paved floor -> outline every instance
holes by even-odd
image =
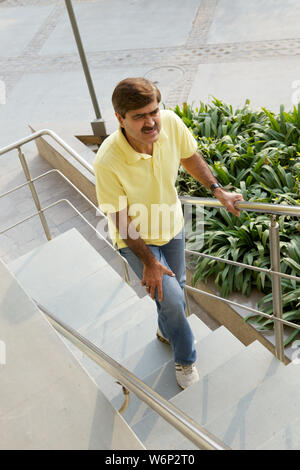
[[[201,100],[207,102],[213,95],[238,107],[248,97],[254,107],[266,106],[277,112],[282,102],[288,110],[300,97],[300,6],[297,0],[189,0],[185,2],[176,0],[72,0],[103,116],[109,133],[117,127],[110,101],[112,91],[118,81],[127,76],[143,75],[156,81],[162,92],[164,105],[168,107],[187,101],[196,104]],[[91,122],[95,117],[76,48],[64,2],[60,0],[0,0],[0,148],[30,133],[27,124],[49,122]],[[0,236],[0,255],[5,262],[16,257],[45,240],[39,221],[35,218],[5,233]],[[95,226],[98,220],[93,211],[73,190],[62,183],[58,176],[53,175],[37,186],[43,204],[49,204],[59,197],[68,197]],[[23,189],[0,200],[0,230],[31,214],[34,209],[29,190]],[[99,242],[92,230],[85,226],[68,206],[50,210],[48,214],[49,224],[54,236],[75,225],[97,247]],[[1,157],[0,170],[0,193],[24,181],[17,153],[13,151]],[[35,145],[31,143],[23,147],[33,175],[37,175],[50,167],[38,156]]]

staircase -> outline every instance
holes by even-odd
[[[120,414],[112,406],[93,380],[82,367],[71,352],[65,346],[56,332],[49,324],[9,269],[0,260],[0,335],[2,343],[6,345],[5,362],[0,363],[0,450],[65,450],[131,449],[140,450],[144,447]]]
[[[195,335],[198,354],[197,365],[202,380],[182,392],[175,380],[173,357],[170,347],[156,340],[157,317],[155,303],[147,296],[140,298],[85,239],[76,230],[72,229],[12,262],[9,267],[18,281],[19,288],[43,324],[55,339],[52,352],[49,345],[47,367],[51,367],[51,361],[55,360],[57,349],[66,356],[78,373],[97,389],[102,402],[106,404],[112,416],[117,416],[128,435],[127,448],[123,442],[110,441],[110,448],[170,449],[183,450],[196,448],[193,444],[141,401],[131,395],[130,405],[121,417],[117,411],[124,400],[120,386],[115,383],[113,378],[64,338],[54,332],[29,299],[33,298],[65,323],[71,326],[138,377],[233,449],[296,449],[300,440],[300,406],[298,395],[300,380],[299,367],[292,363],[285,366],[257,341],[246,347],[223,326],[212,332],[197,316],[191,315],[188,319]],[[85,400],[78,409],[92,408],[95,404]],[[63,370],[69,368],[63,357],[58,361]],[[73,394],[69,383],[64,393]],[[35,345],[32,334],[30,347]],[[73,379],[68,372],[68,381]],[[100,436],[97,444],[101,446]],[[107,448],[107,441],[102,448]],[[107,411],[103,416],[107,419]]]

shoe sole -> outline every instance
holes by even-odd
[[[170,343],[167,339],[163,337],[158,334],[156,334],[157,337],[159,341],[163,342],[162,343],[170,345]]]
[[[176,381],[178,386],[183,390],[187,389],[188,388],[198,382],[200,380],[197,380],[197,381],[185,387],[181,386],[178,382],[179,381]]]
[[[177,383],[178,387],[182,390],[186,390],[184,389],[188,387],[185,387],[181,386],[177,381]]]
[[[184,386],[181,385],[177,379],[177,375],[175,371],[177,385],[183,390],[184,390],[198,382],[200,380],[199,373],[198,376],[197,380],[196,380],[192,383],[188,385]]]

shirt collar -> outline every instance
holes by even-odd
[[[119,145],[123,152],[125,156],[126,160],[128,164],[133,164],[142,159],[148,159],[152,158],[152,155],[137,152],[129,143],[123,133],[121,126],[119,126],[118,133],[118,139]],[[164,130],[161,128],[158,140],[154,144],[153,149],[153,153],[155,153],[156,148],[161,145],[164,141],[168,139],[168,137]]]

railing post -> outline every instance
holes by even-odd
[[[271,266],[271,270],[274,271],[280,272],[280,256],[279,233],[279,225],[277,221],[275,215],[270,215],[270,250]],[[271,274],[272,286],[273,310],[273,316],[276,318],[282,319],[282,301],[281,278],[275,274]],[[283,325],[281,322],[274,320],[275,344],[275,350],[276,356],[280,361],[284,362],[284,353],[283,330]]]
[[[71,0],[65,0],[67,10],[71,24],[77,47],[82,65],[86,80],[92,102],[95,111],[96,119],[91,123],[94,134],[100,137],[107,137],[107,133],[104,120],[102,118],[94,87],[85,53],[82,43],[81,37],[74,12]]]
[[[189,317],[191,315],[191,311],[190,306],[188,295],[186,288],[184,288],[184,295],[186,307],[186,317]]]
[[[123,271],[124,279],[127,284],[131,285],[131,283],[128,267],[126,261],[122,260]]]
[[[20,147],[18,147],[18,153],[21,164],[26,178],[29,184],[30,191],[31,191],[34,202],[39,214],[40,219],[46,235],[48,241],[52,240],[51,239],[51,234],[44,214],[41,208],[40,202],[33,182],[32,181],[28,166],[24,155]]]

